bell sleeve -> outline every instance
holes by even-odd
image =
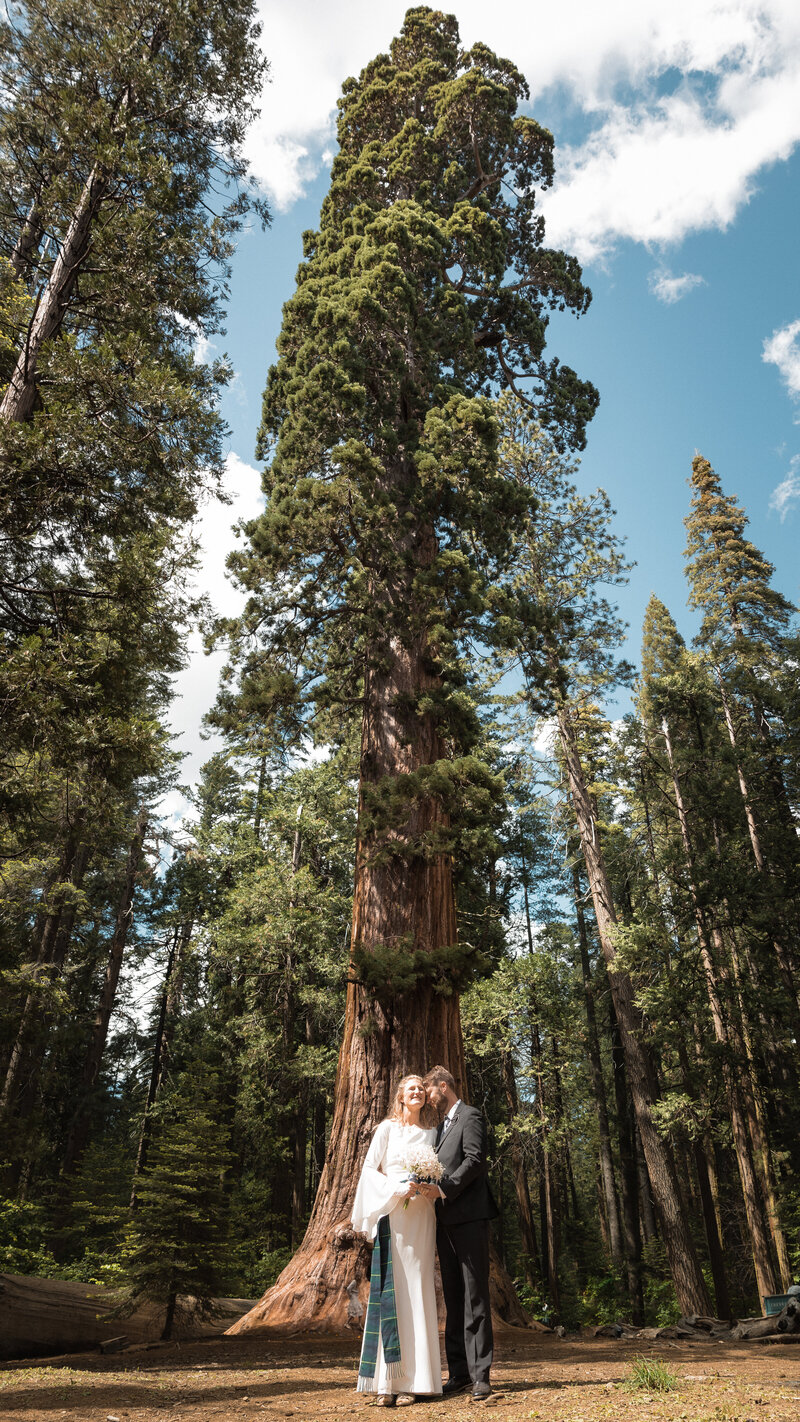
[[[361,1171],[350,1220],[354,1229],[372,1239],[376,1237],[379,1219],[393,1210],[406,1194],[407,1183],[398,1173],[386,1174],[385,1163],[391,1126],[390,1121],[382,1121],[375,1131]]]

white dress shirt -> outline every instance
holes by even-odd
[[[452,1122],[454,1116],[462,1103],[460,1098],[454,1104],[445,1117],[442,1123],[442,1138]]]
[[[440,1143],[446,1134],[452,1123],[454,1117],[461,1104],[461,1099],[458,1099],[450,1109],[443,1120],[442,1125],[442,1134],[440,1138]],[[447,1199],[440,1186],[437,1186],[441,1200]]]

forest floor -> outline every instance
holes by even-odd
[[[354,1392],[358,1357],[357,1341],[306,1336],[217,1338],[188,1343],[139,1346],[116,1355],[83,1354],[0,1365],[0,1418],[5,1422],[163,1422],[167,1414],[184,1422],[244,1422],[288,1418],[301,1422],[356,1416],[367,1422],[375,1398]],[[419,1401],[407,1416],[412,1422],[472,1422],[490,1408],[493,1422],[711,1422],[797,1422],[800,1417],[800,1346],[752,1343],[642,1342],[578,1339],[506,1329],[498,1336],[492,1381],[496,1392],[486,1404],[473,1403],[468,1393],[446,1401]],[[642,1356],[661,1360],[679,1379],[675,1389],[664,1394],[625,1390],[634,1360]]]

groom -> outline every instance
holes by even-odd
[[[499,1215],[487,1178],[486,1127],[482,1112],[466,1104],[456,1095],[454,1078],[446,1068],[437,1065],[423,1078],[428,1100],[441,1116],[435,1147],[445,1171],[438,1185],[419,1185],[420,1192],[437,1201],[437,1245],[446,1310],[445,1347],[450,1375],[443,1388],[443,1396],[451,1396],[471,1388],[473,1399],[484,1400],[492,1394],[489,1378],[493,1352],[493,1341],[489,1286],[489,1220]]]

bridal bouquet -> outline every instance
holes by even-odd
[[[409,1151],[403,1162],[403,1167],[408,1173],[409,1182],[418,1183],[438,1184],[444,1172],[442,1164],[431,1146],[420,1146]],[[409,1201],[406,1198],[402,1208],[407,1209]]]

